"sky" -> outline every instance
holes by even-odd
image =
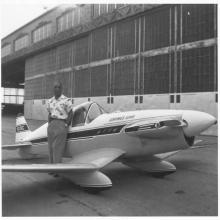
[[[3,38],[9,34],[27,23],[40,15],[44,13],[48,10],[56,6],[58,4],[39,4],[35,3],[37,4],[20,4],[16,5],[12,4],[7,4],[1,5],[1,38]]]

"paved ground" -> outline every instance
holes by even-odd
[[[98,195],[88,194],[67,180],[60,178],[55,178],[47,174],[15,173],[3,173],[2,178],[2,215],[5,216],[178,216],[200,216],[205,215],[212,216],[218,214],[217,177],[217,138],[203,136],[198,138],[204,140],[210,147],[184,151],[175,155],[168,160],[177,166],[177,172],[164,178],[154,178],[143,173],[135,171],[119,163],[114,163],[105,168],[103,172],[110,177],[113,183],[113,188]],[[2,138],[3,144],[14,142],[15,116],[4,116],[2,120]],[[12,151],[4,152],[2,155],[3,163],[10,162],[7,160],[17,157],[16,152]],[[35,121],[28,121],[32,130],[43,122]]]

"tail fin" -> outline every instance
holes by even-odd
[[[24,114],[19,113],[16,118],[16,128],[15,143],[19,143],[24,141],[25,139],[31,132],[25,119],[23,115]]]

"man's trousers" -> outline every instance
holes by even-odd
[[[48,139],[49,157],[49,162],[52,163],[61,163],[62,161],[62,157],[65,149],[68,127],[65,126],[65,122],[63,120],[55,119],[51,121],[48,126]]]

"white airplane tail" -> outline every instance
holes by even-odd
[[[15,143],[19,143],[24,141],[25,139],[31,132],[25,119],[23,115],[24,114],[19,113],[16,118],[16,128]]]

